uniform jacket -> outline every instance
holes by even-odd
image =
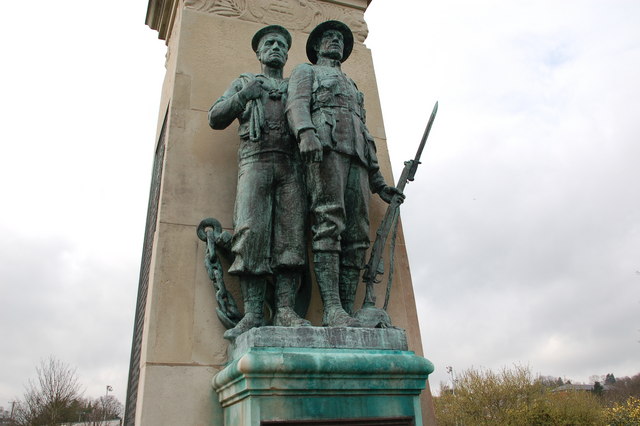
[[[378,192],[385,184],[379,170],[375,143],[366,126],[366,113],[364,107],[364,97],[352,80],[336,67],[302,64],[295,68],[289,80],[288,98],[286,106],[287,116],[291,130],[297,139],[303,130],[314,129],[324,148],[354,157],[369,170],[371,192]]]

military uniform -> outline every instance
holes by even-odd
[[[368,207],[371,192],[377,193],[385,187],[385,181],[380,173],[374,141],[365,126],[364,96],[357,88],[354,82],[343,73],[339,67],[303,64],[295,68],[289,81],[289,98],[287,104],[287,114],[291,130],[297,135],[307,129],[314,129],[323,147],[323,161],[307,165],[307,180],[311,201],[310,208],[314,218],[312,247],[314,252],[340,252],[340,264],[359,269],[363,268],[366,250],[369,246],[369,230]]]
[[[289,130],[284,111],[287,89],[287,81],[259,75],[243,74],[233,82],[229,89],[214,104],[209,111],[209,125],[215,129],[225,129],[236,117],[240,123],[238,130],[241,140],[238,153],[239,165],[237,192],[234,211],[234,234],[232,242],[232,251],[235,255],[235,260],[229,269],[230,274],[268,275],[280,269],[301,269],[305,264],[305,195],[300,158],[296,142]],[[261,97],[243,104],[237,93],[254,77],[263,80],[263,89]]]

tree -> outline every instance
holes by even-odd
[[[638,398],[640,398],[640,374],[637,374],[631,377],[627,377],[615,378],[615,382],[611,385],[609,390],[605,394],[606,399],[611,402],[623,403],[631,396]]]
[[[77,375],[76,370],[51,356],[47,361],[43,360],[36,368],[36,381],[29,380],[22,400],[18,402],[15,416],[17,424],[26,426],[37,425],[52,425],[66,421],[72,421],[75,414],[74,406],[81,397],[82,391]]]
[[[524,417],[527,421],[520,421],[513,424],[542,425],[554,426],[557,425],[590,425],[597,426],[606,424],[604,421],[603,408],[601,404],[601,400],[590,392],[571,390],[570,391],[556,392],[549,391],[545,392],[529,407]]]
[[[638,398],[631,396],[623,403],[616,403],[612,406],[606,409],[605,413],[608,425],[613,426],[617,426],[640,425],[640,398]]]
[[[485,425],[508,424],[513,412],[517,412],[520,406],[532,400],[541,393],[544,386],[541,382],[535,383],[528,368],[517,366],[512,369],[504,369],[500,372],[496,373],[490,370],[472,369],[467,370],[458,375],[455,394],[443,394],[435,400],[436,416],[440,425],[444,426],[457,424],[472,425]]]
[[[616,382],[616,380],[613,374],[614,373],[610,373],[606,375],[604,382],[607,385],[614,385]]]
[[[552,376],[539,376],[536,380],[545,387],[552,389],[562,385],[563,383],[561,378],[556,378]]]
[[[602,396],[604,389],[604,388],[599,381],[595,381],[592,392],[593,392],[593,394],[598,396]]]
[[[601,402],[589,392],[552,392],[553,387],[548,386],[549,379],[540,377],[534,378],[527,367],[515,366],[511,369],[505,368],[497,373],[490,370],[469,369],[458,375],[456,383],[455,394],[443,392],[434,401],[438,423],[440,426],[456,425],[603,425],[603,412]]]
[[[75,369],[50,356],[49,360],[43,361],[36,368],[37,376],[36,380],[29,380],[22,400],[18,402],[14,416],[16,426],[45,426],[82,421],[91,426],[101,426],[107,424],[106,421],[120,418],[123,413],[123,405],[112,395],[107,395],[92,399],[82,397],[83,393]]]
[[[93,402],[89,402],[84,420],[90,422],[91,426],[101,426],[106,423],[105,421],[122,417],[124,405],[118,401],[114,396],[109,395],[107,396],[103,396],[94,400]]]

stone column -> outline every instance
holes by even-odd
[[[355,36],[355,49],[343,68],[365,94],[368,128],[376,140],[381,168],[388,183],[393,182],[371,54],[364,44],[368,32],[363,14],[371,0],[149,0],[146,23],[167,43],[166,75],[162,91],[157,140],[154,149],[156,159],[149,206],[133,342],[127,402],[126,424],[146,425],[222,425],[222,409],[211,384],[212,377],[226,366],[228,343],[221,337],[225,329],[216,316],[214,291],[203,265],[204,245],[196,236],[196,227],[204,217],[218,218],[225,229],[232,230],[232,215],[236,189],[238,137],[235,124],[224,131],[213,131],[208,127],[207,110],[235,78],[245,72],[260,72],[259,64],[250,46],[252,35],[265,24],[279,24],[289,29],[294,39],[284,72],[287,77],[296,64],[306,62],[305,45],[308,34],[318,23],[335,18],[350,26]],[[412,285],[402,230],[397,241],[394,286],[388,311],[395,325],[407,331],[408,350],[423,355]],[[307,318],[315,325],[321,325],[322,305],[315,285]],[[371,240],[387,206],[375,196],[371,205]],[[424,424],[435,424],[428,385],[421,398]],[[225,281],[240,303],[239,286],[232,276],[226,275]],[[384,300],[384,284],[377,287],[379,301]],[[356,303],[359,308],[363,295],[363,284]]]

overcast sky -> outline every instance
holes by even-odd
[[[366,45],[372,49],[394,172],[398,177],[403,161],[412,158],[434,102],[439,99],[440,109],[415,182],[407,186],[403,217],[425,353],[436,366],[431,390],[447,379],[445,368],[529,366],[533,372],[587,382],[592,375],[632,375],[640,372],[640,28],[640,3],[635,0],[477,1],[374,0],[366,15],[370,32]],[[165,44],[144,23],[147,1],[39,1],[5,3],[0,36],[5,42],[0,76],[2,208],[0,214],[0,406],[8,407],[35,371],[34,365],[51,354],[76,367],[89,397],[103,396],[107,384],[124,403],[139,267],[161,84],[164,74]]]

